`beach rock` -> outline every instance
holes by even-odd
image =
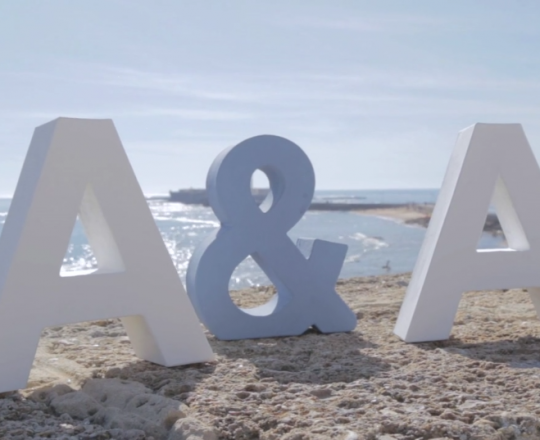
[[[132,413],[161,425],[168,430],[173,426],[178,419],[186,417],[188,412],[188,407],[180,402],[164,397],[158,395],[148,394],[140,394],[128,401],[125,407],[125,411]]]
[[[89,379],[83,386],[82,391],[92,397],[103,405],[108,407],[125,408],[127,404],[132,398],[145,394],[151,395],[152,391],[140,383],[132,381],[116,379]]]
[[[167,368],[137,359],[119,320],[80,324],[46,329],[42,336],[29,383],[32,388],[19,393],[0,394],[0,439],[13,440],[40,438],[79,440],[161,440],[205,437],[236,440],[355,440],[410,440],[414,439],[463,440],[540,440],[540,360],[540,322],[527,292],[521,289],[464,293],[454,323],[451,336],[447,341],[406,344],[392,333],[409,279],[407,274],[339,280],[336,290],[359,318],[356,330],[342,334],[322,334],[312,328],[300,336],[223,342],[205,332],[217,358],[216,362]],[[274,288],[261,287],[230,293],[236,303],[249,308],[274,295]],[[79,419],[95,400],[99,409],[94,415]],[[78,405],[84,410],[72,417]],[[95,339],[97,329],[104,334]]]
[[[218,436],[214,429],[207,426],[195,419],[187,417],[189,418],[182,418],[175,423],[169,435],[167,440],[218,440]]]
[[[145,432],[137,429],[131,429],[127,430],[119,429],[111,429],[109,432],[111,436],[111,439],[120,440],[147,440],[148,438]]]
[[[92,418],[92,422],[100,425],[106,428],[112,429],[131,430],[136,430],[141,431],[160,440],[165,439],[167,435],[167,431],[164,427],[144,418],[132,413],[126,412],[114,407],[103,408]]]
[[[175,400],[160,395],[152,394],[151,390],[139,383],[131,381],[116,379],[93,379],[87,381],[80,392],[75,394],[84,394],[94,401],[99,401],[102,408],[93,418],[94,422],[108,428],[139,429],[157,438],[164,438],[178,419],[186,417],[188,410],[187,406]]]
[[[50,405],[57,414],[62,415],[66,414],[73,418],[83,420],[96,414],[102,407],[97,401],[87,394],[83,392],[73,392],[61,395],[60,395],[52,399]]]
[[[65,394],[74,392],[74,389],[69,386],[65,384],[58,384],[54,385],[42,387],[35,390],[30,394],[29,393],[28,399],[38,402],[42,402],[49,403],[57,397],[65,395]]]
[[[311,394],[319,398],[320,399],[322,399],[330,397],[332,394],[332,390],[330,389],[317,389],[310,391],[310,395]]]

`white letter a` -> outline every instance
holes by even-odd
[[[540,170],[520,124],[477,124],[460,133],[441,190],[394,332],[407,342],[442,340],[449,337],[462,293],[466,291],[519,288],[527,288],[540,317]],[[478,250],[477,244],[482,231],[492,196],[497,213],[508,243],[508,249]]]
[[[165,366],[170,366],[213,360],[213,354],[156,226],[111,120],[84,120],[62,118],[36,128],[0,239],[0,393],[25,387],[42,329],[48,326],[115,317],[121,317],[137,356]],[[98,270],[88,275],[61,277],[59,271],[78,212],[98,263]]]

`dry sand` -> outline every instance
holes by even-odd
[[[400,207],[389,208],[371,209],[356,211],[358,214],[369,215],[398,220],[407,223],[414,224],[418,223],[426,227],[429,222],[434,206],[430,204],[412,204],[408,205],[404,205]]]
[[[338,291],[357,314],[359,321],[355,331],[347,334],[322,335],[312,330],[299,337],[224,342],[207,335],[217,356],[217,362],[181,367],[165,368],[136,359],[119,321],[111,320],[47,329],[43,332],[28,390],[0,395],[0,439],[7,439],[164,439],[174,440],[253,439],[282,439],[286,440],[331,439],[409,440],[418,439],[540,439],[540,325],[527,294],[521,290],[471,293],[464,294],[450,341],[406,345],[392,333],[409,275],[395,275],[338,281]],[[246,307],[272,293],[269,288],[234,293],[234,298]]]

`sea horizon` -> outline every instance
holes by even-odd
[[[345,211],[308,211],[287,235],[294,241],[299,238],[316,238],[348,245],[348,251],[340,275],[341,279],[346,278],[412,272],[426,231],[422,226],[406,224],[398,219]],[[163,200],[147,199],[148,204],[169,253],[180,276],[184,282],[189,261],[195,249],[202,240],[221,225],[210,207],[189,205]],[[382,203],[435,203],[439,189],[395,190],[317,190],[314,199],[342,202],[353,196],[357,202]],[[88,271],[98,267],[81,223],[76,220],[61,272]],[[231,276],[230,290],[272,284],[252,258],[248,257],[238,267]],[[490,248],[499,247],[502,241],[501,237],[485,233],[479,238],[481,247]],[[0,198],[0,232],[6,218],[11,200],[7,198]]]

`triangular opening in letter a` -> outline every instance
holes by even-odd
[[[492,198],[490,210],[487,214],[482,235],[479,240],[478,247],[478,251],[485,251],[489,249],[505,249],[519,251],[530,250],[530,245],[513,204],[508,189],[500,175],[497,180]]]
[[[94,272],[107,273],[121,272],[125,270],[125,266],[114,237],[107,222],[92,188],[89,184],[85,190],[67,250],[60,271],[60,277],[70,276],[87,275]]]
[[[79,215],[78,215],[70,238],[70,242],[63,260],[63,263],[60,269],[60,274],[62,277],[79,275],[94,272],[97,268],[97,262],[90,246]]]

